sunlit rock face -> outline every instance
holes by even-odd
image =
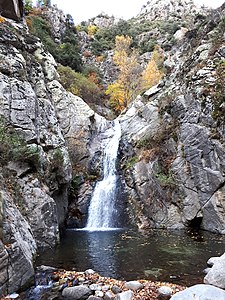
[[[0,269],[1,287],[1,295],[18,290],[30,283],[34,275],[33,262],[38,248],[54,247],[59,240],[59,229],[64,223],[67,212],[68,202],[68,188],[71,178],[72,170],[69,155],[57,115],[57,110],[47,85],[59,78],[56,69],[56,63],[51,55],[44,50],[43,46],[37,38],[28,34],[26,26],[8,19],[1,24],[0,49],[0,101],[1,137],[5,134],[7,138],[3,139],[4,146],[0,149],[1,153],[0,174],[1,178],[0,195],[0,234],[1,244],[0,249],[1,265]],[[15,138],[18,142],[12,151],[13,155],[7,152],[6,145],[14,145]]]
[[[159,0],[151,0],[147,2],[147,4],[143,6],[139,15],[139,17],[143,19],[152,21],[159,20],[165,20],[170,21],[168,20],[183,19],[187,19],[192,16],[204,12],[203,8],[199,7],[195,5],[193,0]]]
[[[0,0],[0,9],[1,15],[7,18],[12,19],[16,21],[18,21],[22,18],[23,14],[23,1],[21,0]]]
[[[191,226],[196,226],[214,232],[225,234],[225,207],[224,203],[225,167],[224,163],[225,153],[223,145],[224,139],[223,94],[220,83],[223,72],[218,65],[218,61],[223,64],[225,60],[223,40],[223,32],[220,28],[224,12],[222,8],[213,14],[213,25],[210,20],[193,35],[192,31],[187,32],[179,47],[169,59],[173,62],[170,66],[171,70],[160,84],[138,97],[120,117],[122,129],[121,166],[124,172],[130,206],[131,220],[141,228],[153,227],[158,228],[185,228]],[[215,44],[215,35],[220,42]]]

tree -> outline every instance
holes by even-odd
[[[142,86],[143,90],[145,90],[159,83],[159,82],[163,76],[164,73],[162,71],[162,65],[164,58],[164,54],[162,49],[157,45],[155,47],[150,60],[146,68],[143,72],[142,77]]]
[[[26,15],[27,15],[32,11],[33,7],[33,5],[32,0],[25,0],[24,5],[24,10]]]
[[[50,7],[51,5],[51,0],[37,0],[37,7],[46,6],[46,7]]]
[[[128,103],[136,97],[140,88],[141,68],[138,62],[138,56],[136,51],[129,49],[132,43],[132,39],[128,36],[116,36],[116,41],[115,39],[116,46],[113,59],[114,63],[118,66],[119,72],[118,78],[113,84],[109,85],[105,93],[110,96],[110,101],[112,105],[116,111],[122,111],[126,107]]]
[[[95,25],[89,25],[87,29],[88,31],[88,35],[90,36],[94,36],[98,29],[99,28]]]

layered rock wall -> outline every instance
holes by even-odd
[[[171,53],[170,59],[173,63],[173,68],[160,84],[146,92],[142,97],[138,97],[125,114],[120,117],[123,133],[122,162],[130,203],[130,212],[139,227],[174,228],[183,228],[191,226],[196,226],[214,232],[224,233],[225,228],[224,183],[224,141],[223,94],[224,54],[222,17],[224,13],[222,9],[212,15],[213,21],[205,22],[204,27],[199,27],[194,36],[189,31],[179,45],[179,51],[175,46]]]
[[[53,247],[59,240],[59,228],[64,222],[67,212],[68,201],[67,193],[68,185],[71,179],[71,163],[57,115],[57,111],[48,87],[49,83],[58,78],[55,62],[51,55],[46,52],[38,39],[29,35],[26,28],[21,24],[8,20],[1,24],[0,51],[0,96],[1,134],[2,144],[10,148],[7,157],[4,149],[1,149],[1,211],[0,215],[1,251],[1,268],[0,272],[1,286],[0,295],[17,290],[29,283],[34,275],[33,261],[38,248]],[[12,149],[13,145],[17,145],[16,149]]]

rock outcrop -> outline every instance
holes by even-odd
[[[2,15],[4,17],[12,19],[16,21],[20,21],[24,14],[23,9],[24,3],[23,5],[23,0],[0,0],[0,15]]]
[[[176,19],[182,19],[186,21],[192,16],[195,15],[200,14],[204,11],[203,8],[196,6],[193,0],[182,0],[178,1],[168,0],[151,0],[147,2],[147,4],[143,6],[139,15],[138,16],[142,21],[144,20],[148,20],[152,21],[161,20],[173,21]]]
[[[209,284],[215,286],[219,288],[225,289],[225,273],[224,269],[225,265],[225,254],[221,255],[223,256],[217,257],[213,257],[209,259],[207,263],[210,268],[207,269],[207,274],[204,279],[204,283]]]
[[[208,300],[221,299],[221,300],[225,298],[225,291],[216,287],[209,285],[197,284],[199,285],[196,285],[186,289],[183,291],[177,293],[171,297],[171,300],[184,300],[195,299]]]
[[[71,163],[57,115],[57,110],[48,86],[52,82],[57,79],[56,64],[51,55],[44,51],[43,47],[39,40],[28,33],[25,26],[21,24],[17,24],[10,20],[6,20],[1,25],[0,50],[0,95],[1,137],[1,162],[0,166],[1,176],[1,215],[0,219],[1,233],[1,268],[0,272],[1,284],[0,295],[17,290],[29,283],[34,275],[33,262],[38,248],[53,247],[59,241],[59,229],[63,224],[67,213],[68,199],[67,191],[71,176]]]
[[[1,132],[0,137],[3,144],[0,149],[1,156],[0,171],[2,177],[0,190],[1,194],[0,200],[0,257],[1,263],[0,272],[1,286],[0,295],[15,291],[24,287],[31,281],[34,274],[33,261],[38,249],[55,246],[59,239],[60,226],[63,226],[68,212],[68,189],[72,176],[72,167],[79,183],[77,188],[76,181],[72,186],[78,193],[78,198],[76,192],[70,199],[70,207],[76,206],[75,212],[70,208],[68,225],[79,225],[84,224],[95,179],[101,176],[101,164],[102,154],[101,135],[105,128],[111,124],[97,114],[80,98],[66,92],[60,83],[55,60],[44,48],[39,39],[29,34],[26,27],[6,18],[1,24],[0,49],[0,126]],[[60,30],[56,30],[55,39]],[[10,150],[5,153],[5,147]]]
[[[120,116],[123,134],[123,139],[121,151],[121,165],[124,170],[131,207],[130,211],[136,224],[140,227],[175,228],[180,228],[188,226],[198,226],[209,231],[225,233],[224,212],[224,157],[225,153],[223,148],[224,138],[223,100],[222,91],[224,54],[222,22],[223,9],[213,13],[213,26],[211,19],[198,29],[193,36],[191,31],[187,32],[183,41],[179,41],[179,50],[175,45],[172,50],[170,58],[173,63],[164,80],[157,86],[152,88],[143,95],[137,98],[125,114]]]

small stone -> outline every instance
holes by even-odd
[[[117,294],[122,292],[122,289],[116,285],[113,285],[111,289],[114,294]]]
[[[62,284],[63,284],[67,282],[67,278],[61,278],[59,281],[60,286]]]
[[[97,284],[92,284],[88,287],[93,291],[101,291],[101,286]]]
[[[115,298],[115,296],[111,291],[107,291],[105,294],[105,295],[104,299],[107,300],[111,300]]]
[[[96,273],[95,271],[91,269],[87,269],[84,273],[86,274],[84,275],[92,275]]]
[[[9,296],[10,299],[18,299],[19,298],[19,294],[15,293],[11,294]]]
[[[42,265],[38,267],[37,270],[40,271],[44,272],[49,271],[49,272],[52,271],[56,271],[56,268],[49,266]]]
[[[62,295],[65,299],[72,300],[77,300],[81,298],[86,300],[91,293],[91,291],[88,287],[84,286],[76,286],[74,287],[68,287],[63,290]]]
[[[59,274],[53,274],[51,277],[52,280],[56,282],[59,281],[60,277]]]
[[[130,290],[124,292],[117,294],[117,295],[115,299],[118,300],[131,300],[133,297],[134,293]]]
[[[83,283],[84,281],[85,283],[86,279],[82,277],[80,277],[79,276],[78,281]]]
[[[72,282],[73,287],[74,286],[78,285],[79,282],[78,279],[74,279]]]
[[[132,290],[138,290],[143,288],[143,284],[139,283],[141,282],[135,281],[130,281],[125,283],[125,288]]]
[[[110,286],[109,285],[106,285],[102,286],[102,291],[105,292],[109,290],[110,288]]]
[[[102,298],[104,295],[105,294],[101,291],[96,290],[95,292],[95,296],[98,297]]]
[[[92,295],[88,297],[88,300],[102,300],[102,298],[95,296]]]
[[[158,299],[167,300],[165,299],[170,299],[173,291],[172,290],[171,288],[166,286],[161,286],[163,287],[160,287],[157,291],[159,295]]]

